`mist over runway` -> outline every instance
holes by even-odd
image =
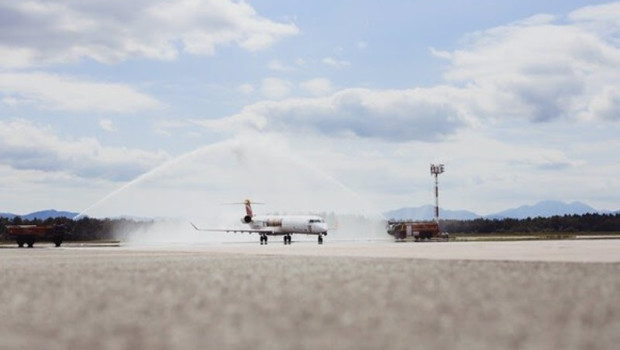
[[[503,349],[580,348],[597,349],[615,348],[620,338],[620,263],[609,254],[617,249],[620,241],[477,242],[473,243],[412,243],[327,241],[322,247],[313,242],[297,240],[289,247],[275,241],[264,247],[254,242],[233,242],[184,245],[135,245],[115,247],[73,244],[57,249],[44,244],[31,249],[0,248],[0,315],[0,337],[3,349],[64,349],[68,348],[119,349],[225,348],[230,349],[375,349],[448,348]]]

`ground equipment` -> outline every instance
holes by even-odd
[[[394,237],[398,241],[402,241],[413,238],[415,241],[428,240],[448,240],[450,236],[446,233],[441,233],[438,222],[433,221],[388,221],[388,233]]]
[[[20,248],[27,244],[28,247],[33,247],[34,243],[38,241],[51,241],[59,248],[68,233],[67,226],[59,224],[57,225],[6,225],[8,239],[15,240]]]

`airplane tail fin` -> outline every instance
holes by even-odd
[[[242,222],[247,224],[251,222],[254,216],[252,208],[252,204],[263,204],[265,203],[251,202],[250,199],[245,199],[243,203],[245,206],[246,215],[242,218]]]
[[[245,199],[242,203],[236,202],[238,203],[226,203],[229,204],[233,204],[235,205],[242,204],[246,207],[245,208],[246,215],[241,219],[242,223],[246,223],[247,224],[251,222],[254,215],[252,208],[252,204],[265,204],[263,203],[250,201],[250,199]]]
[[[246,215],[250,217],[250,218],[254,216],[253,213],[251,205],[251,201],[248,199],[247,198],[244,202],[246,213]]]

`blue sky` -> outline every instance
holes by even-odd
[[[431,162],[446,163],[446,173],[442,175],[442,204],[449,209],[467,209],[483,214],[544,200],[581,201],[601,209],[620,210],[619,155],[620,87],[620,2],[594,1],[293,1],[262,1],[240,2],[187,0],[175,1],[29,1],[4,1],[0,6],[0,197],[0,211],[24,213],[49,207],[79,211],[139,176],[196,149],[236,139],[266,140],[313,165],[359,194],[381,210],[432,203],[432,182],[427,170]]]

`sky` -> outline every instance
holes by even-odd
[[[430,164],[445,164],[445,173],[439,176],[441,207],[487,214],[544,200],[580,201],[602,210],[620,210],[620,66],[620,2],[568,0],[377,1],[363,0],[316,1],[282,0],[231,1],[223,0],[80,0],[11,0],[0,3],[0,212],[26,213],[47,208],[81,211],[147,174],[160,173],[192,155],[210,153],[210,158],[192,158],[213,168],[220,166],[210,150],[236,142],[248,151],[259,143],[255,157],[272,159],[285,151],[284,163],[293,158],[344,188],[381,210],[434,203]],[[208,173],[209,180],[234,178],[235,165],[225,164],[229,171]],[[206,201],[210,200],[209,185],[193,188]],[[254,170],[270,176],[283,169],[256,166]],[[172,180],[180,188],[196,181],[186,177]],[[314,196],[308,188],[303,197]]]

